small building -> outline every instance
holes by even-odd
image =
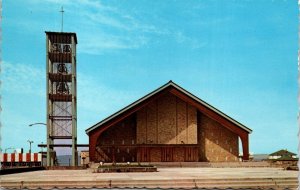
[[[249,160],[249,135],[252,130],[192,94],[173,82],[171,81],[112,115],[87,129],[86,132],[89,137],[89,156],[91,162],[198,162],[214,162],[239,161],[239,137],[242,143],[243,160]]]
[[[280,150],[270,154],[268,158],[268,159],[273,160],[298,160],[297,155],[295,153],[289,152],[286,148],[285,150],[283,149]]]
[[[80,156],[81,160],[80,161],[80,165],[83,166],[89,164],[89,152],[87,149],[86,151],[82,151],[80,152]]]
[[[273,166],[282,167],[288,169],[294,168],[292,169],[294,170],[298,170],[297,163],[298,163],[298,159],[296,154],[288,151],[289,150],[283,149],[278,151],[277,151],[269,155],[268,160]]]

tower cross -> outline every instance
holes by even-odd
[[[63,32],[63,12],[64,14],[63,6],[62,6],[60,11],[58,12],[61,12],[62,16],[61,23],[61,32]]]

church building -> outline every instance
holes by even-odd
[[[171,81],[136,101],[112,115],[87,129],[86,132],[89,137],[89,151],[90,161],[95,162],[201,162],[226,162],[239,161],[239,151],[243,152],[243,160],[249,160],[249,135],[252,130],[195,96]],[[242,145],[242,150],[239,150],[239,137]]]

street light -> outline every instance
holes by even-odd
[[[40,123],[37,123],[29,124],[29,128],[30,127],[34,125],[43,125],[47,126],[47,124],[39,122]]]
[[[16,149],[14,147],[10,147],[5,149],[5,154],[7,150],[12,149]]]
[[[29,124],[29,127],[36,125],[43,125],[47,127],[47,124],[46,123],[39,122],[35,123]],[[43,165],[43,147],[41,147],[42,162],[42,167]],[[47,159],[48,157],[48,149],[47,151]],[[47,144],[47,148],[50,148],[48,146],[48,142]],[[46,140],[48,140],[47,138]],[[43,142],[42,143],[43,145]]]
[[[43,125],[47,126],[47,124],[40,122],[36,122],[38,123],[29,124],[29,127],[36,125]],[[41,154],[43,151],[43,147],[41,147]],[[32,142],[33,144],[33,141]],[[43,142],[42,143],[43,145]]]
[[[28,140],[27,141],[30,145],[29,153],[31,153],[31,144],[35,142]]]

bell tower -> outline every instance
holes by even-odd
[[[72,155],[70,166],[77,166],[77,90],[76,59],[76,48],[77,40],[76,33],[58,32],[46,32],[46,79],[47,113],[47,166],[61,165],[64,163],[58,163],[56,157],[58,155]]]

